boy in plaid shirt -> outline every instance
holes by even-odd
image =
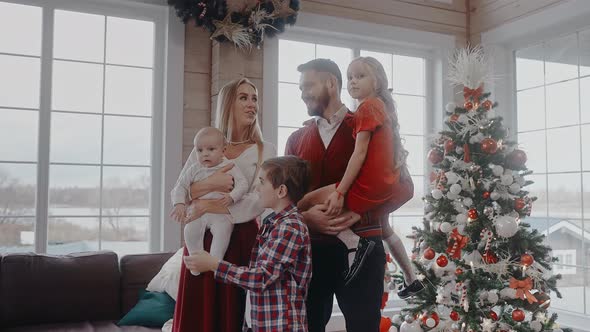
[[[310,168],[307,162],[294,155],[269,159],[262,164],[258,189],[262,206],[275,211],[264,219],[257,236],[248,267],[242,267],[217,259],[205,251],[201,251],[185,258],[186,267],[193,272],[201,272],[214,271],[216,280],[237,285],[250,292],[252,331],[257,332],[273,332],[278,331],[307,332],[307,325],[305,301],[311,276],[311,248],[308,230],[296,205],[308,190],[310,178]]]

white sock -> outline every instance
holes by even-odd
[[[383,240],[387,246],[388,250],[399,265],[404,275],[405,281],[407,285],[409,285],[416,280],[416,276],[414,272],[412,264],[409,258],[406,253],[405,248],[402,241],[396,234],[392,234],[391,236]]]

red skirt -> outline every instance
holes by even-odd
[[[237,332],[242,331],[243,320],[245,307],[245,291],[237,286],[224,284],[214,280],[213,272],[204,273],[194,277],[185,267],[182,261],[178,294],[175,308],[172,332]],[[224,260],[242,266],[248,266],[252,249],[259,228],[254,220],[249,222],[235,225]],[[207,230],[204,240],[204,248],[208,251],[211,245],[212,237],[211,233]],[[188,254],[185,246],[184,255]]]

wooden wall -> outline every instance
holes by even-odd
[[[465,0],[452,0],[452,5],[432,0],[366,0],[362,1],[352,0],[301,0],[301,11],[362,21],[426,31],[455,35],[459,45],[466,40],[467,20]]]
[[[481,39],[481,33],[492,29],[507,23],[541,11],[550,7],[568,0],[469,0],[469,5],[471,14],[469,18],[470,23],[468,32],[471,43],[478,44]]]
[[[211,72],[212,68],[211,59],[211,47],[212,43],[209,38],[209,34],[200,28],[197,28],[193,25],[187,23],[185,33],[185,53],[183,119],[183,162],[186,160],[192,149],[194,136],[200,128],[210,125],[211,119]]]

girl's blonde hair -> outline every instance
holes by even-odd
[[[240,78],[232,81],[223,86],[218,95],[216,114],[216,126],[224,135],[228,141],[232,141],[232,133],[234,129],[234,119],[233,108],[236,102],[238,95],[238,88],[243,84],[249,84],[258,93],[256,86],[251,81],[246,78]],[[256,117],[254,121],[247,131],[246,138],[256,144],[258,148],[258,167],[261,165],[263,156],[263,142],[261,130],[258,121],[258,117]]]
[[[391,91],[388,88],[388,79],[384,69],[380,62],[376,59],[372,57],[358,57],[351,62],[351,64],[358,61],[365,65],[369,70],[376,82],[376,88],[375,92],[378,98],[382,100],[385,105],[385,109],[391,120],[394,142],[394,157],[395,167],[399,168],[405,165],[408,153],[405,149],[400,134],[400,128],[398,120],[395,101],[393,99]]]

